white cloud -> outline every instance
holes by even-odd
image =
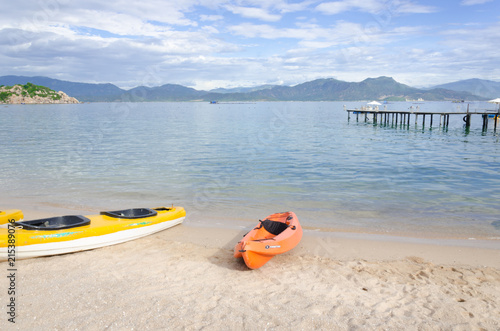
[[[237,1],[238,5],[232,4],[232,1],[228,1],[223,7],[234,14],[247,18],[256,19],[269,22],[276,22],[280,20],[284,14],[304,11],[317,2],[316,0],[308,0],[294,3],[282,0],[271,1],[267,0],[248,0],[244,1]]]
[[[286,1],[280,0],[282,1],[270,1],[266,0],[267,3],[272,3],[273,7],[280,11],[282,13],[286,13],[297,12],[305,10],[309,7],[317,2],[317,1],[313,0],[309,0],[301,2],[293,3]]]
[[[500,65],[497,59],[500,59],[500,50],[498,47],[498,40],[500,40],[500,22],[483,28],[469,29],[452,29],[442,32],[444,37],[443,44],[449,52],[452,59],[450,62],[454,62],[457,66],[461,63],[468,63],[468,66],[474,66],[478,69],[491,70],[491,72],[497,72],[497,76],[500,72]]]
[[[146,22],[136,17],[120,13],[113,13],[87,10],[80,13],[77,20],[72,20],[68,19],[61,21],[73,26],[90,28],[105,31],[117,35],[157,36],[160,34],[169,30],[169,28],[162,26],[156,26],[148,22]]]
[[[414,14],[422,14],[433,13],[439,10],[435,7],[431,6],[420,5],[415,3],[411,1],[401,0],[397,1],[394,1],[394,5],[393,3],[395,13]]]
[[[223,20],[224,17],[221,15],[206,15],[202,14],[201,16],[200,14],[200,20],[204,22],[207,21],[218,21]]]
[[[333,15],[341,13],[347,11],[357,9],[355,10],[365,11],[371,13],[375,13],[379,11],[383,8],[383,4],[379,1],[375,0],[365,0],[367,1],[359,0],[345,0],[341,1],[328,2],[322,3],[316,7],[316,9],[326,14]]]
[[[298,44],[306,49],[312,49],[327,48],[333,46],[333,44],[332,42],[324,41],[302,41]]]
[[[494,1],[492,0],[463,0],[461,3],[461,5],[467,6],[483,4],[486,3]]]
[[[274,11],[278,12],[282,14],[302,11],[315,4],[318,0],[308,0],[296,2],[293,2],[285,0],[276,0],[272,1],[266,0],[242,0],[238,1],[227,1],[225,6],[231,6],[233,2],[237,2],[238,6],[245,7],[249,7],[260,8],[266,11]]]
[[[58,0],[66,2],[66,5],[62,7],[66,13],[70,14],[74,12],[76,17],[79,18],[79,11],[94,10],[101,12],[105,14],[110,13],[118,13],[130,17],[134,17],[143,21],[154,21],[161,22],[172,25],[189,25],[194,24],[192,20],[186,18],[185,13],[189,12],[199,1],[193,0],[186,0],[170,1],[158,0],[136,1],[131,2],[127,0],[117,0],[104,2],[95,0],[90,0],[85,2],[80,1]]]
[[[419,5],[411,1],[405,0],[395,0],[391,1],[375,0],[343,0],[341,1],[327,2],[319,4],[316,8],[316,10],[329,15],[334,15],[353,10],[375,14],[382,12],[388,12],[396,14],[401,13],[430,13],[435,11],[434,7]]]
[[[261,8],[253,7],[243,7],[231,5],[227,5],[225,8],[235,14],[240,15],[247,18],[253,18],[265,21],[275,22],[281,20],[281,15],[273,14],[270,13],[266,10]]]
[[[258,25],[258,24],[245,23],[227,28],[234,34],[248,38],[257,38],[274,40],[283,39],[297,40],[299,48],[312,49],[325,48],[352,45],[376,44],[381,45],[407,38],[420,33],[424,29],[419,27],[404,27],[389,29],[383,29],[377,25],[373,25],[365,26],[361,24],[343,21],[337,21],[335,25],[326,27],[313,24],[299,24],[294,28],[285,28],[279,29],[273,26],[265,24]]]
[[[284,38],[304,40],[310,40],[325,39],[331,42],[335,41],[338,43],[346,42],[357,36],[358,37],[365,34],[361,25],[359,24],[339,21],[334,27],[321,27],[317,25],[301,25],[296,28],[284,28],[280,29],[269,25],[259,25],[248,23],[243,23],[239,25],[228,27],[229,30],[236,35],[240,35],[245,37],[252,38],[277,39]]]

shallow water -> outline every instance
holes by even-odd
[[[376,124],[352,117],[349,121],[343,107],[361,107],[361,102],[264,102],[260,103],[232,103],[211,105],[207,103],[98,103],[71,105],[12,105],[0,107],[0,184],[0,208],[17,208],[1,203],[11,198],[20,198],[33,203],[101,210],[176,204],[186,207],[189,219],[202,222],[216,220],[256,220],[274,212],[293,210],[307,229],[317,228],[447,237],[475,237],[500,239],[500,128],[494,133],[492,119],[487,132],[481,130],[481,116],[472,116],[472,129],[465,131],[461,115],[451,116],[449,128],[440,127],[438,116],[430,129],[428,118],[425,128],[411,120],[410,126]],[[388,104],[389,109],[405,110],[412,106],[427,111],[464,111],[467,105],[441,102],[426,102],[421,104],[403,103]],[[486,103],[472,103],[471,110],[495,107]]]

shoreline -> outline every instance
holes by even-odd
[[[317,257],[338,260],[358,260],[388,261],[403,260],[410,258],[414,258],[434,264],[500,268],[500,242],[484,241],[476,241],[472,244],[466,240],[440,240],[379,235],[360,233],[336,232],[336,233],[305,230],[302,240],[296,248],[287,254],[299,256]],[[231,251],[234,246],[252,227],[243,228],[239,230],[218,227],[217,225],[207,225],[193,224],[187,220],[181,225],[165,232],[161,236],[168,240],[200,245],[212,248],[222,247]]]
[[[302,241],[291,253],[311,257],[324,257],[337,260],[370,259],[383,261],[392,260],[400,260],[412,256],[434,263],[449,265],[487,266],[496,268],[500,268],[500,240],[477,238],[448,238],[414,235],[410,233],[401,234],[387,233],[377,233],[366,231],[349,231],[303,226],[304,234]],[[215,218],[202,218],[198,212],[191,216],[189,210],[185,220],[181,225],[161,232],[156,235],[168,240],[214,248],[224,247],[231,250],[238,240],[256,224],[256,220]],[[96,210],[69,208],[53,204],[35,205],[19,205],[22,209],[26,220],[73,214],[98,214]]]
[[[382,244],[388,247],[392,247],[394,251],[399,251],[404,248],[408,255],[413,250],[420,248],[427,252],[432,247],[438,250],[445,248],[450,250],[454,249],[476,249],[490,251],[496,251],[498,255],[498,262],[494,266],[500,269],[500,236],[482,237],[478,236],[470,237],[425,233],[375,231],[368,229],[344,228],[340,229],[303,225],[305,238],[315,238],[323,243],[338,241],[349,247],[355,243],[369,242],[370,249],[364,250],[365,254],[369,255],[376,251],[381,252],[373,257],[384,258],[383,252],[378,247]],[[3,209],[22,209],[25,220],[30,220],[65,215],[85,215],[98,214],[101,210],[93,209],[83,206],[78,208],[73,206],[69,207],[53,203],[34,203],[18,198],[9,198],[0,208],[8,206],[16,207]],[[210,215],[206,217],[198,211],[191,213],[187,210],[186,219],[181,226],[194,229],[203,229],[207,230],[214,229],[221,233],[235,234],[240,233],[244,234],[257,223],[257,219],[249,219]],[[472,258],[464,258],[465,264],[482,265],[479,263],[475,263]],[[488,253],[479,257],[479,261],[485,261],[481,263],[488,266],[487,260],[483,256],[492,256]],[[186,232],[188,242],[195,243]],[[453,263],[440,257],[439,261]],[[309,251],[316,249],[310,245]],[[183,241],[182,237],[176,239]],[[205,245],[211,245],[207,241]],[[405,257],[399,254],[399,258]],[[432,257],[432,253],[426,255]],[[356,257],[361,258],[362,254]]]
[[[41,201],[34,197],[30,198],[5,196],[0,196],[1,205],[0,209],[19,209],[23,211],[26,220],[74,214],[88,215],[93,214],[97,214],[103,210],[112,209],[125,209],[135,207],[151,207],[165,205],[165,202],[161,202],[131,203],[114,203],[112,207],[107,207],[84,204],[73,204],[69,205],[56,202],[46,201]],[[423,229],[409,230],[388,230],[381,227],[376,228],[358,227],[350,227],[338,224],[331,226],[313,222],[313,224],[302,222],[302,227],[306,230],[328,232],[355,233],[429,239],[485,240],[500,241],[500,232],[491,234],[484,229],[471,235],[462,232],[458,233],[450,233],[440,228],[436,228],[434,232],[428,231],[420,231]],[[185,203],[185,201],[177,201],[172,204],[183,206],[187,212],[187,218],[195,222],[202,224],[222,224],[228,227],[233,227],[236,225],[250,226],[255,223],[258,219],[267,216],[266,211],[252,212],[252,216],[242,216],[236,213],[234,208],[229,208],[229,215],[223,211],[214,212],[213,210],[202,211],[198,208]],[[299,207],[299,210],[294,210],[302,221],[305,217],[307,212],[301,212]],[[357,218],[356,215],[346,215],[345,219]],[[275,209],[268,209],[268,214],[275,212]],[[166,203],[167,206],[173,203]]]
[[[329,226],[322,224],[309,224],[301,222],[303,229],[309,231],[315,231],[333,233],[343,233],[358,236],[368,235],[407,238],[427,240],[459,240],[472,242],[475,241],[490,241],[499,243],[498,249],[500,249],[500,233],[494,233],[486,236],[483,229],[479,235],[479,233],[468,235],[461,233],[451,233],[440,231],[439,232],[402,230],[396,231],[392,229],[358,227],[338,226]],[[83,205],[72,205],[70,206],[58,203],[43,201],[35,201],[24,198],[0,197],[2,204],[0,209],[19,209],[23,211],[26,220],[30,220],[42,218],[74,214],[85,215],[97,214],[103,210],[108,210],[102,207]],[[232,228],[249,227],[256,223],[258,219],[266,216],[265,212],[255,213],[255,217],[250,218],[239,215],[235,215],[232,208],[229,216],[222,211],[215,213],[212,211],[202,212],[198,209],[180,202],[176,202],[173,204],[182,206],[186,209],[187,215],[186,220],[193,224],[198,224],[202,226],[218,225],[222,227]],[[126,209],[132,207],[128,204],[115,205],[110,209]],[[142,205],[139,207],[151,207],[163,205],[166,203],[153,203],[146,205]],[[298,214],[300,221],[304,218],[302,214]]]

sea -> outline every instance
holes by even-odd
[[[418,237],[500,240],[500,123],[494,131],[494,119],[489,119],[488,129],[483,131],[481,115],[473,115],[471,127],[466,129],[461,115],[451,115],[447,127],[435,115],[432,127],[428,116],[424,126],[420,117],[415,124],[413,115],[409,124],[373,122],[371,117],[348,115],[345,110],[363,107],[367,102],[279,102],[225,103],[191,102],[127,103],[123,102],[50,105],[0,105],[0,209],[13,209],[12,200],[35,205],[56,206],[94,211],[178,205],[186,209],[188,222],[227,225],[252,224],[272,213],[294,210],[305,229],[313,231],[337,231],[357,233],[372,233]],[[411,109],[433,112],[449,111],[453,112],[494,110],[499,106],[481,102],[462,103],[442,102],[393,102],[380,107],[401,111]]]

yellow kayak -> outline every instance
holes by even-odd
[[[15,252],[15,259],[21,259],[69,253],[117,244],[143,237],[179,224],[184,220],[186,213],[183,207],[160,207],[158,208],[141,208],[103,212],[98,215],[83,216],[79,215],[72,215],[24,221],[22,212],[18,210],[10,210],[0,211],[0,262],[12,257]]]

